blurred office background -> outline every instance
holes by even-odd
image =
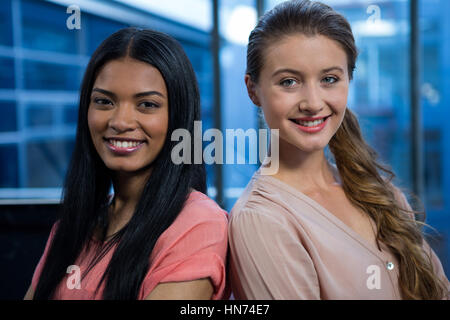
[[[151,28],[168,33],[180,41],[194,66],[201,90],[203,131],[209,128],[218,128],[225,134],[225,129],[257,129],[264,126],[255,107],[248,98],[243,80],[246,60],[246,45],[249,33],[256,23],[257,17],[282,1],[274,0],[124,0],[116,1],[72,0],[1,0],[0,5],[0,286],[0,299],[21,299],[29,285],[35,267],[42,253],[51,225],[54,221],[67,165],[73,148],[77,117],[78,91],[84,70],[90,56],[103,39],[118,29],[128,26]],[[425,207],[427,215],[426,222],[437,230],[429,241],[443,263],[446,273],[450,276],[450,125],[450,12],[450,0],[329,0],[325,2],[346,16],[351,23],[360,53],[354,80],[351,84],[349,105],[358,115],[366,139],[375,147],[383,161],[391,166],[397,175],[395,184],[418,195]],[[209,194],[229,212],[258,165],[248,164],[207,165]],[[75,12],[66,10],[71,4],[80,7],[80,28],[69,29],[65,22]],[[236,156],[248,160],[248,152]]]

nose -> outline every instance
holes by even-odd
[[[320,88],[313,84],[305,86],[302,94],[303,98],[299,104],[299,109],[303,112],[309,114],[316,114],[320,112],[324,107],[320,91]]]
[[[133,105],[129,104],[122,104],[115,108],[112,116],[109,121],[109,127],[118,133],[126,132],[128,131],[132,131],[136,129],[136,121],[134,109]]]

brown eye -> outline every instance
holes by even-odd
[[[111,104],[112,106],[112,102],[110,100],[103,98],[94,98],[94,103],[101,105],[107,105]]]
[[[158,108],[159,106],[159,105],[152,102],[146,102],[148,101],[144,102],[143,102],[138,105],[141,106],[145,108],[145,109]]]

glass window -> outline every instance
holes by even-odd
[[[53,108],[46,105],[41,105],[31,105],[27,106],[27,118],[26,116],[27,127],[48,127],[52,125],[53,119]]]
[[[16,108],[16,104],[12,101],[0,101],[0,115],[1,113],[0,122],[0,132],[16,131],[17,129]]]
[[[107,36],[122,28],[139,22],[139,27],[150,28],[154,25],[159,26],[158,30],[175,36],[179,40],[191,60],[199,82],[201,96],[203,128],[212,127],[213,103],[212,61],[209,49],[209,31],[186,25],[181,21],[175,21],[165,16],[161,17],[147,8],[133,8],[129,6],[112,2],[105,5],[110,5],[112,14],[97,11],[105,6],[92,4],[81,8],[81,30],[69,30],[65,24],[69,16],[66,12],[67,6],[57,1],[17,0],[12,8],[10,0],[4,0],[0,9],[0,46],[7,44],[12,45],[12,16],[16,15],[18,19],[14,20],[16,30],[21,30],[20,41],[26,50],[9,51],[3,47],[0,51],[0,109],[3,115],[0,121],[0,159],[9,165],[0,170],[0,198],[47,197],[58,198],[67,165],[71,155],[78,114],[78,93],[85,67],[90,55]],[[212,171],[208,177],[208,186],[215,185],[214,176]],[[212,12],[208,12],[203,19],[210,19]],[[19,56],[14,57],[10,52],[20,52]],[[178,5],[177,11],[185,11],[182,6]],[[18,89],[17,91],[3,89]]]
[[[115,0],[129,5],[171,20],[205,31],[210,31],[212,27],[212,17],[211,19],[212,4],[212,0],[182,0],[160,1],[123,0]]]
[[[0,165],[0,188],[13,188],[18,187],[18,152],[16,144],[0,144],[0,163],[3,165]]]
[[[224,207],[230,211],[234,204],[258,167],[258,163],[250,164],[251,141],[249,137],[245,137],[245,148],[239,148],[238,138],[227,139],[226,130],[234,130],[234,134],[240,129],[245,132],[249,129],[256,133],[258,132],[257,115],[257,108],[252,103],[248,96],[244,80],[246,64],[246,48],[249,34],[256,24],[256,17],[255,0],[227,0],[219,2],[219,10],[220,32],[222,39],[220,51],[221,79],[221,87],[222,131],[224,138],[223,160],[224,164],[222,168],[224,195]],[[232,144],[233,148],[233,164],[227,161],[227,146]],[[237,162],[242,159],[243,165]]]
[[[442,0],[421,0],[419,3],[421,47],[422,51],[421,98],[423,129],[424,167],[425,180],[424,197],[427,218],[426,222],[438,230],[437,241],[432,241],[435,251],[441,258],[446,274],[450,275],[450,249],[448,240],[450,236],[450,178],[450,129],[448,122],[450,115],[449,107],[450,103],[450,60],[450,21],[447,16],[450,11],[450,1]]]
[[[129,26],[124,24],[100,17],[91,14],[85,13],[82,19],[86,21],[86,26],[85,30],[95,30],[95,32],[86,32],[87,40],[87,46],[88,50],[87,54],[90,56],[101,43],[105,39],[110,35],[118,30]]]
[[[77,124],[78,114],[78,106],[76,105],[68,105],[63,107],[63,122],[66,124]]]
[[[22,43],[24,48],[41,50],[45,51],[60,52],[72,54],[77,54],[79,51],[78,39],[79,33],[76,29],[70,31],[65,24],[70,15],[66,13],[66,7],[55,5],[48,2],[44,4],[36,1],[22,0],[21,6],[22,20]]]
[[[26,89],[53,90],[78,90],[81,83],[81,78],[82,68],[78,66],[56,64],[38,61],[24,60],[24,84]]]
[[[14,66],[14,60],[11,58],[4,57],[0,57],[0,89],[8,89],[13,88],[15,87]]]
[[[213,104],[214,99],[213,90],[213,86],[212,57],[208,47],[206,46],[200,46],[197,44],[192,44],[182,40],[178,39],[192,64],[198,81],[201,98],[201,111],[202,131],[204,132],[209,129],[214,127],[213,120],[214,111]],[[215,174],[213,165],[205,165],[207,176],[207,186],[210,191],[209,195],[214,197],[214,194],[210,192],[215,189],[216,183]],[[211,142],[203,142],[203,149]]]
[[[12,39],[13,35],[12,31],[11,12],[11,0],[3,0],[0,7],[0,45],[12,46]]]
[[[74,143],[72,139],[68,140],[50,139],[52,140],[32,141],[26,144],[26,151],[28,155],[26,165],[28,174],[26,178],[26,185],[23,187],[32,188],[44,188],[61,187],[64,179],[71,154],[73,149]]]

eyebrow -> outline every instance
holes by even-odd
[[[134,98],[138,98],[151,95],[157,95],[163,98],[164,98],[164,95],[161,93],[157,91],[147,91],[143,92],[137,93],[133,95]],[[93,93],[94,91],[102,93],[111,97],[115,99],[117,98],[117,95],[114,93],[110,91],[104,89],[98,88],[93,88],[92,91]]]
[[[292,73],[298,75],[302,75],[304,74],[300,71],[293,69],[287,68],[283,68],[278,70],[273,73],[272,77],[274,77],[279,74],[282,73],[286,72],[287,73]],[[327,73],[334,70],[344,73],[344,71],[341,67],[337,66],[334,66],[321,70],[321,73]]]

